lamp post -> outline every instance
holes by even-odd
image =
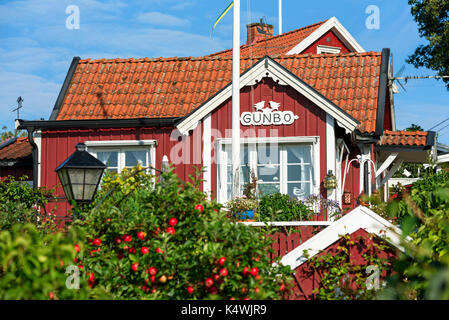
[[[86,151],[86,146],[83,142],[76,145],[76,151],[55,169],[57,173],[67,199],[70,203],[74,201],[80,206],[81,206],[92,201],[101,179],[103,173],[106,167],[103,163],[94,157]]]

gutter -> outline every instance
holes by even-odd
[[[41,130],[46,129],[67,129],[90,128],[114,128],[137,127],[155,127],[174,126],[177,121],[179,121],[180,117],[173,117],[169,118],[145,118],[123,119],[103,119],[81,120],[47,120],[29,121],[20,119],[18,120],[19,124],[18,129],[25,129],[32,128]]]
[[[33,134],[36,129],[36,128],[31,126],[26,128],[26,129],[28,133],[28,140],[32,147],[32,151],[33,169],[33,189],[37,189],[38,187],[38,147],[34,140]]]

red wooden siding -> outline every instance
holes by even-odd
[[[325,226],[302,226],[298,227],[288,227],[286,231],[277,232],[268,236],[275,241],[273,243],[270,248],[274,251],[267,254],[273,262],[277,257],[282,257],[306,241],[325,228]]]
[[[170,136],[174,128],[101,128],[97,129],[50,130],[42,131],[42,158],[41,185],[46,186],[51,188],[56,186],[56,191],[55,196],[63,198],[64,194],[57,175],[54,170],[60,164],[71,154],[75,151],[75,145],[80,142],[91,141],[130,140],[157,140],[155,163],[157,169],[161,169],[162,159],[164,155],[168,155],[170,163],[174,160],[170,158],[170,153],[173,147],[179,141],[172,141]],[[194,130],[194,134],[189,136],[182,142],[185,150],[178,150],[179,156],[183,156],[186,163],[175,166],[175,172],[179,177],[185,181],[189,179],[189,174],[194,175],[194,165],[201,166],[201,151],[198,158],[198,150],[194,150],[193,138],[201,140],[202,136],[202,126],[201,124]],[[70,207],[62,198],[59,202],[49,204],[49,211],[57,204],[57,214],[63,217]],[[195,145],[202,149],[201,141]]]
[[[306,262],[295,270],[293,285],[293,291],[289,297],[290,300],[308,300],[316,298],[313,292],[314,289],[319,288],[320,280],[320,275],[311,268],[309,264]],[[360,229],[351,234],[351,240],[356,242],[359,237],[363,237],[365,240],[365,246],[352,246],[350,252],[350,258],[352,263],[356,265],[365,265],[366,263],[362,256],[363,254],[370,253],[367,248],[374,242],[369,239],[369,235],[364,229]],[[397,251],[389,248],[380,254],[380,258],[385,258],[391,260],[397,256]],[[325,249],[322,254],[332,253],[341,243],[341,241],[337,241],[332,245]],[[374,239],[375,242],[384,241],[379,239]],[[385,278],[386,274],[384,273],[380,278]]]
[[[306,49],[302,52],[303,54],[310,53],[316,54],[318,45],[330,46],[335,47],[340,47],[341,49],[340,53],[349,53],[351,52],[340,40],[332,31],[329,31],[321,37],[312,44]],[[329,41],[327,40],[329,37]]]

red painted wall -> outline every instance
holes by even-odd
[[[157,140],[156,157],[155,161],[157,169],[161,169],[162,157],[166,154],[170,159],[170,153],[174,145],[178,142],[170,137],[174,128],[113,128],[105,129],[102,128],[98,129],[47,130],[42,132],[42,153],[41,186],[56,187],[56,197],[64,198],[64,194],[58,178],[54,170],[58,166],[70,155],[75,151],[75,145],[80,142],[93,141],[126,140]],[[185,153],[182,149],[178,149],[178,154],[185,159],[186,164],[175,166],[175,172],[182,180],[188,180],[189,174],[194,174],[194,165],[200,166],[201,159],[194,153],[192,139],[202,136],[202,124],[195,129],[195,134],[188,137],[183,143]],[[54,203],[50,203],[47,209],[51,211],[57,204],[57,216],[63,216],[71,208],[63,198],[58,202]]]
[[[349,53],[351,52],[340,40],[331,30],[325,34],[317,40],[302,52],[303,53],[311,53],[316,54],[317,52],[317,47],[318,45],[322,45],[336,47],[340,47],[341,49],[340,53]],[[330,41],[326,41],[328,37]]]
[[[293,291],[289,297],[290,300],[310,300],[315,298],[315,295],[312,293],[314,289],[319,288],[320,280],[319,274],[313,270],[307,262],[296,268],[294,275],[294,284]],[[351,248],[350,255],[351,262],[356,265],[367,265],[362,255],[370,252],[366,247],[370,246],[373,242],[373,241],[369,239],[369,235],[364,229],[360,229],[351,234],[351,240],[357,242],[358,238],[363,237],[365,241],[365,247],[358,246],[354,246]],[[380,257],[391,260],[397,256],[397,251],[391,248],[380,253]],[[331,253],[341,244],[341,239],[324,250],[323,255]],[[375,238],[374,243],[375,242],[384,241],[377,238]],[[380,278],[384,278],[387,276],[384,272]]]

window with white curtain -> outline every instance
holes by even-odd
[[[303,199],[312,194],[318,193],[318,185],[315,178],[319,175],[319,149],[317,140],[305,139],[308,142],[270,143],[258,143],[257,140],[253,143],[241,144],[241,159],[240,186],[242,191],[244,186],[251,178],[252,171],[257,178],[257,187],[261,194],[268,194],[277,193],[288,194],[291,198]],[[222,204],[231,199],[232,193],[232,144],[222,142],[218,176],[219,200]],[[299,141],[302,139],[295,139]]]
[[[133,167],[138,165],[145,167],[154,166],[155,148],[155,141],[96,141],[94,142],[85,142],[88,148],[88,152],[104,163],[107,167],[107,170],[113,173],[120,173],[125,168]]]

